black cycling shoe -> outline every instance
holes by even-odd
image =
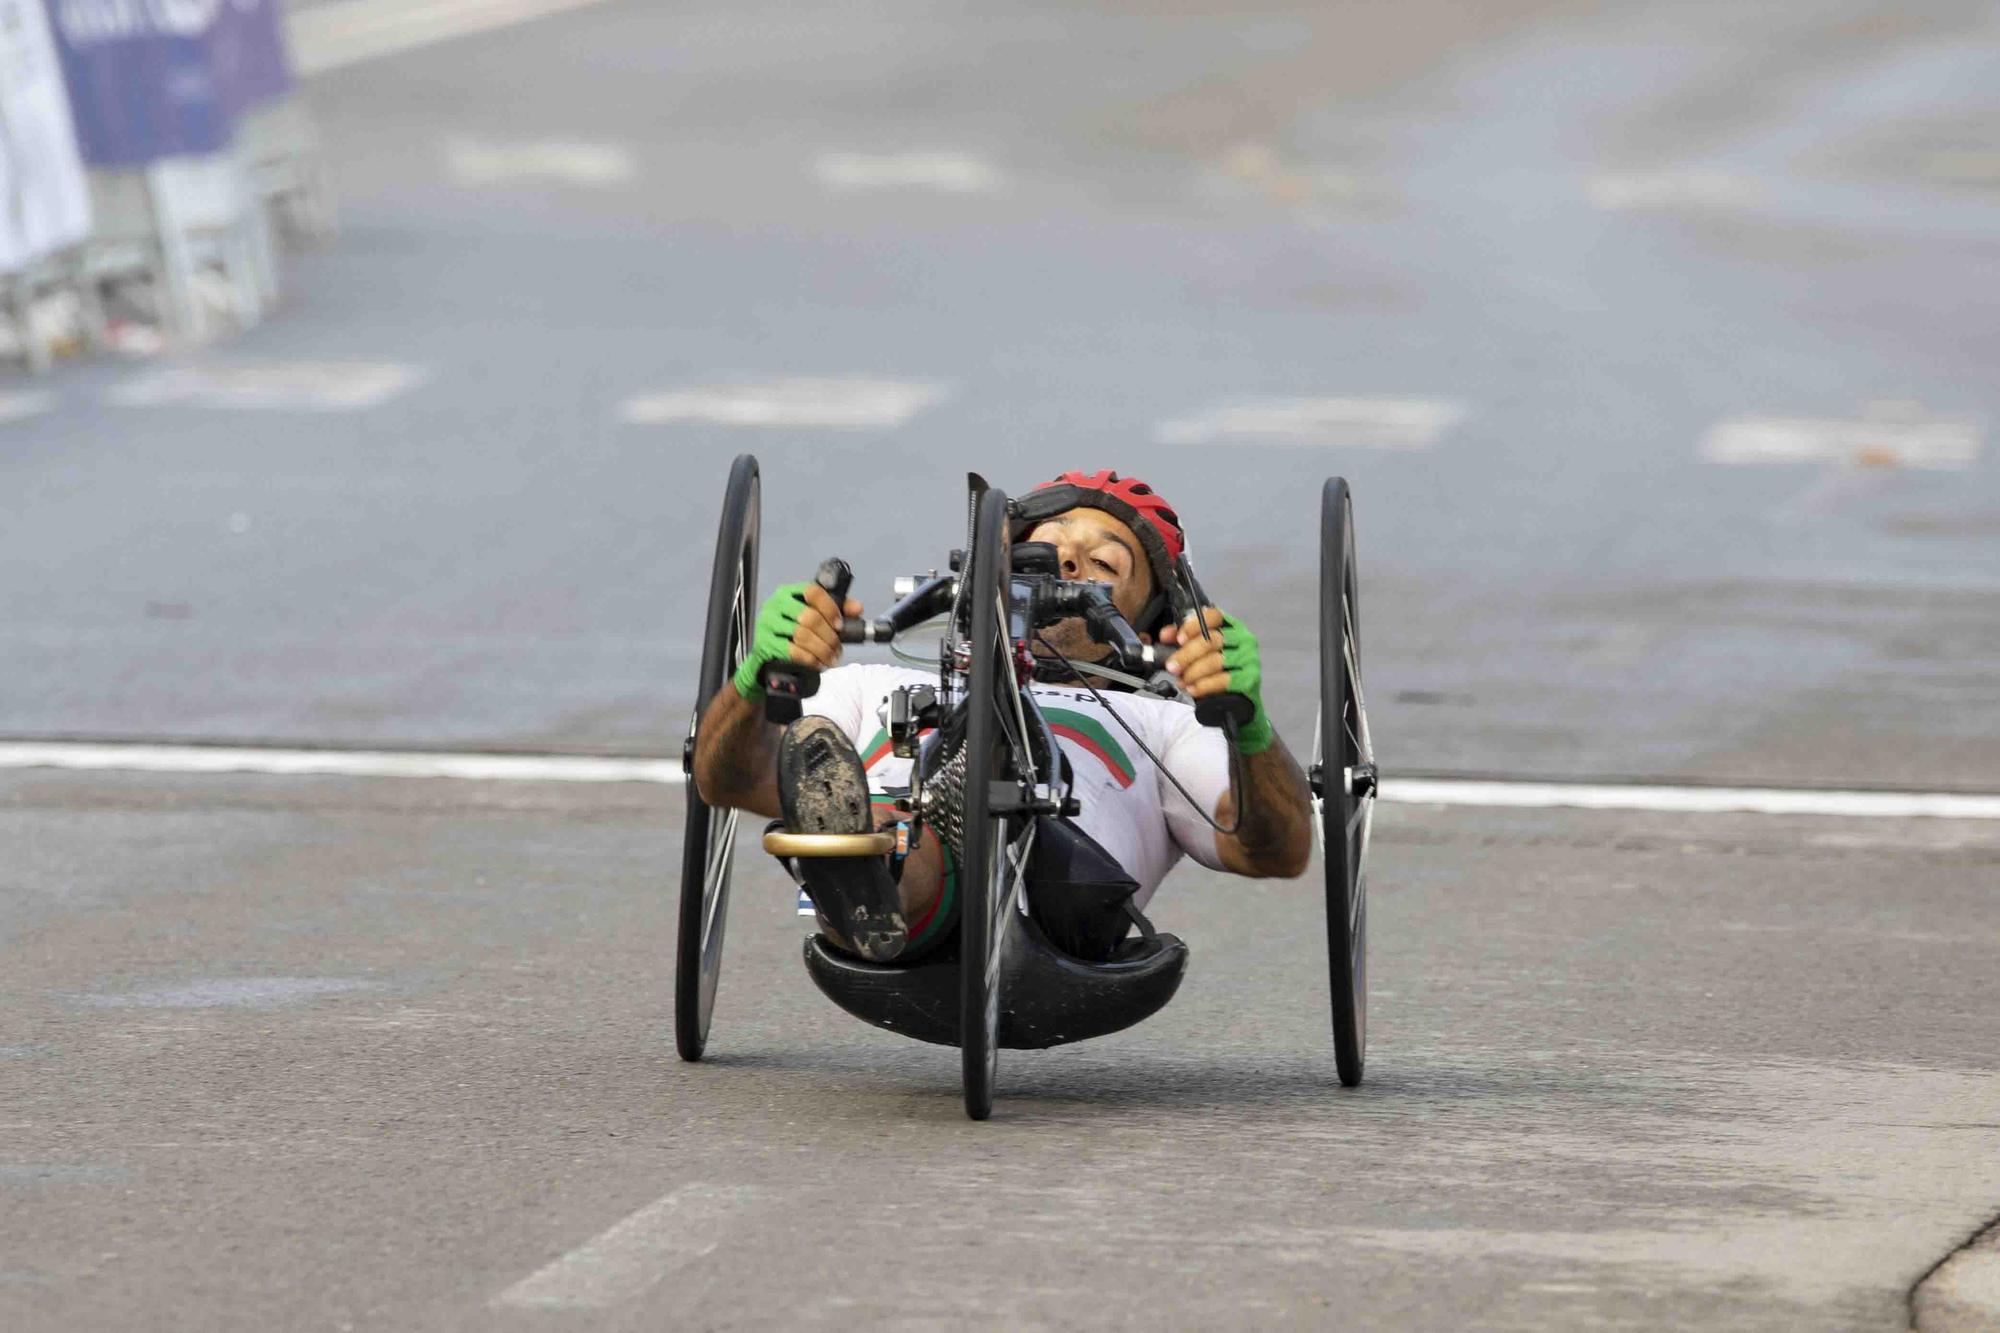
[[[828,719],[811,715],[789,725],[780,740],[777,763],[778,787],[786,828],[796,833],[860,833],[874,831],[864,766],[846,735]],[[795,864],[820,915],[846,945],[866,961],[884,963],[895,960],[907,947],[908,937],[898,885],[880,856],[799,858]]]

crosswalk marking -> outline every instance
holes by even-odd
[[[1006,187],[1006,176],[998,167],[972,154],[946,151],[923,151],[886,154],[869,154],[845,152],[822,153],[814,162],[814,175],[824,187],[839,191],[895,189],[923,189],[952,194],[994,194]]]
[[[1197,414],[1160,423],[1154,430],[1155,441],[1164,444],[1197,444],[1224,442],[1341,445],[1394,449],[1424,449],[1437,441],[1444,433],[1465,419],[1467,411],[1455,403],[1415,399],[1364,397],[1291,397],[1241,401],[1220,405]]]
[[[447,170],[454,183],[471,188],[524,184],[549,183],[596,188],[627,184],[637,176],[636,161],[630,148],[614,143],[546,140],[520,143],[484,143],[456,139],[445,146]]]
[[[652,1203],[492,1298],[491,1306],[533,1309],[603,1309],[633,1300],[655,1287],[673,1271],[718,1249],[731,1223],[765,1194],[753,1187],[686,1184]]]
[[[378,406],[419,384],[425,376],[417,368],[397,363],[313,360],[309,361],[216,361],[158,368],[110,388],[105,397],[112,405],[130,407],[188,406],[219,409],[318,412],[354,411]]]
[[[1702,458],[1721,464],[1816,463],[1949,470],[1968,468],[1978,458],[1982,443],[1976,423],[1967,418],[1931,418],[1914,413],[1848,420],[1768,416],[1749,416],[1725,420],[1709,430],[1699,446]]]
[[[627,423],[650,425],[692,422],[744,427],[805,427],[859,429],[900,427],[950,395],[946,385],[868,376],[831,376],[782,378],[688,387],[629,398],[620,410]]]
[[[26,420],[48,413],[56,406],[55,395],[42,391],[24,391],[20,392],[0,393],[0,425]]]

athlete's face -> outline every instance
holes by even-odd
[[[1114,604],[1128,620],[1138,617],[1153,593],[1152,573],[1137,536],[1129,527],[1102,510],[1080,506],[1041,523],[1028,534],[1027,541],[1050,543],[1057,548],[1062,579],[1103,582],[1111,585]],[[1091,640],[1080,619],[1069,619],[1047,628],[1041,633],[1063,656],[1092,661],[1108,651]]]

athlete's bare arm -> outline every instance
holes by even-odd
[[[776,750],[780,729],[765,720],[762,700],[746,700],[731,683],[725,683],[703,712],[697,731],[693,776],[702,799],[712,807],[734,807],[774,819],[780,815],[776,775]]]
[[[1268,748],[1237,759],[1241,794],[1233,787],[1222,796],[1215,811],[1216,822],[1225,827],[1235,824],[1239,807],[1248,813],[1232,834],[1216,834],[1217,853],[1228,871],[1245,876],[1289,878],[1303,874],[1309,864],[1312,841],[1310,790],[1304,773],[1281,738],[1274,735]],[[1165,627],[1160,641],[1179,646],[1168,664],[1190,697],[1197,700],[1229,691],[1230,681],[1216,638],[1200,636],[1192,616],[1182,625]],[[1211,630],[1222,628],[1222,613],[1207,607],[1203,613]]]
[[[1267,750],[1239,759],[1242,785],[1246,788],[1248,816],[1235,833],[1215,837],[1225,869],[1244,876],[1290,878],[1303,874],[1309,865],[1312,840],[1310,793],[1305,775],[1281,738],[1276,738]],[[1226,828],[1235,822],[1238,799],[1233,787],[1217,802],[1215,820]]]
[[[745,699],[733,683],[726,682],[705,709],[697,729],[693,776],[703,800],[712,806],[734,807],[775,819],[781,815],[776,780],[776,753],[780,729],[764,719],[762,699]],[[800,615],[791,642],[789,660],[826,671],[839,664],[842,651],[837,632],[843,615],[862,616],[862,604],[850,598],[843,609],[815,583],[805,588],[806,610]]]

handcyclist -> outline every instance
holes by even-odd
[[[1252,877],[1294,877],[1304,872],[1311,851],[1311,812],[1306,776],[1275,731],[1264,706],[1258,640],[1240,621],[1210,605],[1175,624],[1167,592],[1186,539],[1175,510],[1143,482],[1110,471],[1066,473],[1015,500],[1011,539],[1054,545],[1063,579],[1106,582],[1118,609],[1146,641],[1174,647],[1165,669],[1184,696],[1196,700],[1228,692],[1248,696],[1254,715],[1235,731],[1237,792],[1224,731],[1200,725],[1187,703],[1091,675],[1086,666],[1107,654],[1077,618],[1041,631],[1032,693],[1066,759],[1081,812],[1038,838],[1028,877],[1030,908],[1054,941],[1082,958],[1108,958],[1183,853],[1214,870]],[[698,728],[693,775],[704,801],[779,818],[794,832],[860,832],[898,825],[895,797],[908,792],[913,759],[895,757],[878,720],[882,704],[898,686],[935,681],[935,673],[889,665],[841,664],[841,620],[865,614],[855,599],[840,605],[818,584],[794,583],[777,588],[763,604],[742,666],[705,709]],[[946,838],[919,829],[905,856],[803,859],[791,867],[813,900],[822,933],[837,947],[872,962],[913,961],[952,935],[957,917],[956,867]],[[800,720],[783,729],[764,720],[760,668],[786,660],[824,672]]]

